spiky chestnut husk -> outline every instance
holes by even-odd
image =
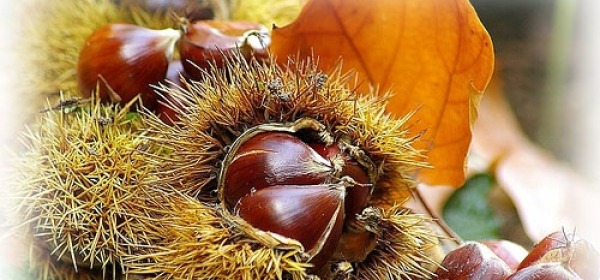
[[[148,234],[159,235],[163,237],[162,242],[157,243],[154,250],[146,254],[135,254],[124,258],[127,272],[131,274],[145,275],[154,279],[281,279],[285,273],[295,279],[306,279],[306,269],[310,266],[303,262],[299,251],[295,250],[285,251],[266,247],[247,237],[230,221],[223,217],[222,210],[218,205],[201,202],[194,198],[183,195],[172,195],[176,190],[162,194],[170,200],[161,206],[169,214],[160,219],[160,223],[148,224],[146,229]]]
[[[52,255],[44,241],[40,241],[30,232],[25,232],[29,237],[26,242],[29,247],[29,262],[27,268],[29,279],[58,280],[98,280],[103,279],[102,271],[90,270],[86,268],[74,268],[73,264],[57,260],[56,256]]]
[[[412,179],[417,167],[427,166],[421,153],[411,146],[418,136],[411,136],[404,125],[410,116],[397,119],[384,112],[387,95],[367,94],[358,94],[352,89],[356,86],[351,84],[351,75],[340,73],[340,66],[324,73],[310,60],[296,62],[292,59],[285,67],[279,67],[274,63],[259,63],[255,61],[248,63],[237,56],[230,56],[225,70],[207,70],[204,80],[187,82],[182,88],[171,88],[166,85],[159,87],[164,93],[177,99],[180,108],[173,108],[180,118],[173,127],[149,115],[150,130],[158,136],[155,140],[164,146],[166,156],[162,157],[163,164],[159,175],[164,183],[176,185],[181,192],[205,200],[214,201],[216,194],[211,192],[215,187],[220,162],[224,159],[228,147],[243,132],[260,124],[277,123],[290,123],[303,118],[311,118],[322,124],[333,138],[349,138],[349,143],[363,150],[375,165],[378,173],[377,188],[383,188],[385,193],[373,199],[391,206],[396,202],[405,200],[414,183]]]
[[[408,210],[397,205],[383,211],[375,209],[375,211],[381,211],[380,234],[378,238],[378,242],[372,253],[362,262],[358,263],[355,268],[356,272],[348,279],[428,279],[434,275],[432,271],[438,268],[439,260],[435,259],[435,251],[439,250],[439,238],[431,233],[431,229],[428,223],[432,222],[430,217],[420,214],[415,214]],[[364,216],[369,214],[363,212]],[[365,211],[374,211],[368,209]]]
[[[386,96],[380,97],[374,92],[370,94],[357,95],[349,83],[351,76],[340,73],[339,66],[324,74],[311,60],[301,61],[291,59],[285,67],[279,67],[272,63],[263,64],[255,61],[248,63],[236,56],[227,57],[226,69],[207,70],[203,80],[189,82],[181,88],[162,87],[164,92],[180,101],[185,109],[172,108],[178,112],[179,120],[173,125],[167,125],[155,117],[149,122],[158,144],[164,146],[165,152],[161,157],[162,165],[159,177],[162,186],[168,186],[203,203],[218,203],[215,190],[217,174],[229,148],[236,138],[249,129],[259,125],[273,123],[286,124],[308,117],[319,122],[334,139],[343,138],[366,153],[376,166],[377,176],[376,188],[381,188],[371,199],[371,204],[387,206],[405,200],[413,184],[411,179],[415,168],[424,165],[420,152],[413,149],[411,145],[416,137],[410,137],[404,125],[407,118],[395,119],[384,112]],[[413,274],[428,277],[422,268],[433,262],[424,257],[424,248],[435,246],[436,235],[423,224],[422,231],[413,233],[425,243],[409,248],[417,250],[410,253],[405,249],[402,254],[406,259],[395,256],[381,262],[389,261],[393,258],[415,264],[415,267],[399,264],[407,275]],[[405,230],[396,223],[392,223],[389,228],[382,226],[383,231],[396,232]],[[224,220],[239,230],[239,225],[227,215]],[[245,235],[245,242],[257,242],[251,236]],[[169,261],[162,260],[177,266],[177,257]],[[424,223],[422,216],[419,220],[412,219],[415,224]],[[414,228],[407,227],[406,231],[411,235]],[[398,244],[390,244],[388,248],[397,248]],[[275,250],[291,249],[274,246]],[[371,266],[361,267],[365,271]],[[378,267],[370,267],[376,272]],[[394,274],[400,279],[402,274]],[[402,220],[404,216],[399,215],[398,219]],[[174,270],[166,269],[166,273]]]
[[[123,108],[101,105],[97,101],[88,106],[65,107],[54,109],[42,114],[38,126],[31,130],[26,140],[27,148],[20,170],[24,177],[20,185],[23,199],[20,210],[26,225],[41,245],[43,243],[53,258],[70,264],[76,272],[79,267],[101,270],[103,274],[114,274],[121,262],[121,255],[137,252],[140,244],[151,244],[154,238],[145,234],[145,230],[138,221],[153,216],[147,212],[159,203],[152,193],[152,167],[146,155],[152,148],[144,137],[144,120],[136,114],[127,113],[133,102]]]
[[[250,279],[319,279],[307,273],[310,267],[301,251],[293,249],[283,250],[267,247],[244,235],[234,223],[223,216],[222,208],[215,204],[201,202],[194,198],[185,196],[174,196],[170,193],[165,193],[164,197],[170,197],[169,202],[162,205],[170,214],[162,218],[160,223],[149,224],[146,229],[153,234],[161,235],[165,238],[155,246],[155,250],[147,254],[132,255],[124,258],[125,269],[131,275],[143,275],[152,279]],[[418,214],[414,214],[398,205],[388,210],[369,209],[380,218],[381,231],[376,249],[363,262],[356,264],[354,269],[339,270],[346,262],[334,263],[322,279],[410,279],[417,276],[421,279],[428,279],[437,267],[436,262],[428,257],[426,252],[435,248],[437,239],[425,224],[431,218]],[[364,213],[364,217],[374,217],[370,214]]]

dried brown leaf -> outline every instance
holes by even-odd
[[[359,91],[367,91],[372,86],[380,87],[382,93],[390,89],[396,94],[390,99],[387,110],[400,117],[418,109],[409,126],[414,135],[424,131],[422,139],[417,148],[428,150],[429,161],[433,168],[420,171],[420,178],[427,183],[459,186],[464,180],[465,159],[471,138],[471,124],[476,116],[479,99],[491,76],[494,60],[491,40],[468,0],[402,1],[380,0],[366,2],[357,0],[314,0],[308,2],[296,21],[282,28],[275,29],[273,33],[272,53],[281,58],[292,55],[308,56],[315,53],[323,67],[333,66],[341,56],[346,71],[353,70],[359,74]]]

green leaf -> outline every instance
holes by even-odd
[[[462,238],[466,240],[499,239],[500,235],[501,220],[495,213],[489,202],[489,195],[494,185],[494,178],[488,174],[476,174],[468,179],[464,186],[456,190],[448,199],[443,209],[443,217],[446,223]]]

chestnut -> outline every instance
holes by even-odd
[[[432,279],[439,280],[503,280],[511,274],[511,271],[507,264],[503,261],[484,245],[477,242],[469,242],[454,250],[447,254],[442,263],[440,268],[436,272],[436,276]]]
[[[177,87],[181,88],[185,86],[185,81],[189,79],[183,68],[183,65],[180,60],[173,60],[169,62],[167,70],[165,77],[165,80],[173,87]]]
[[[180,100],[174,96],[171,91],[163,90],[158,94],[158,102],[155,109],[156,115],[166,124],[172,125],[179,120],[178,112],[182,112],[184,106]],[[183,66],[180,60],[174,60],[169,63],[165,79],[169,88],[185,88],[185,80],[187,80],[187,76],[183,68]]]
[[[560,263],[540,263],[521,269],[510,276],[506,280],[578,280],[582,279],[567,269]],[[585,279],[599,279],[597,278],[582,278]]]
[[[348,190],[346,207],[345,211],[349,217],[353,217],[360,212],[370,196],[372,188],[368,186],[371,179],[361,164],[347,153],[342,152],[340,146],[335,144],[331,145],[325,145],[321,143],[310,143],[309,146],[322,156],[327,159],[333,162],[342,160],[342,165],[341,176],[348,176],[354,179],[358,184]]]
[[[247,130],[231,145],[224,159],[218,180],[218,194],[224,209],[237,220],[240,228],[246,233],[271,246],[293,247],[303,251],[315,272],[333,258],[336,248],[355,248],[351,246],[339,246],[340,239],[350,242],[363,238],[358,235],[354,237],[348,234],[343,239],[344,229],[353,218],[347,218],[346,209],[350,209],[356,213],[367,206],[367,197],[373,185],[369,172],[375,170],[371,163],[363,158],[364,154],[357,148],[345,143],[337,143],[324,129],[323,125],[312,119],[301,119],[291,124],[265,124]],[[364,255],[373,249],[372,240],[377,239],[371,234],[364,247],[356,248],[357,252],[345,252],[347,256]],[[350,197],[348,192],[355,188],[360,189],[360,199]],[[327,149],[331,154],[322,154],[323,147],[336,147]]]
[[[89,97],[97,91],[101,100],[125,104],[140,94],[144,107],[153,108],[156,103],[157,97],[150,85],[163,81],[167,72],[169,61],[173,54],[175,45],[181,33],[175,29],[155,30],[130,24],[107,24],[97,29],[86,40],[80,52],[77,68],[77,76],[79,89],[84,96]]]
[[[245,59],[249,60],[253,57],[259,59],[266,59],[268,55],[267,51],[270,44],[270,38],[268,30],[262,25],[257,23],[241,21],[200,20],[183,27],[184,33],[180,41],[179,46],[180,55],[185,71],[189,74],[192,79],[201,79],[203,74],[201,69],[208,69],[212,63],[219,68],[223,68],[224,61],[225,57],[223,56],[239,50]]]
[[[353,262],[361,262],[365,260],[369,254],[376,246],[381,233],[378,228],[380,225],[382,216],[380,211],[372,207],[368,207],[363,209],[361,213],[354,216],[347,217],[344,230],[333,256],[333,260]],[[347,200],[346,205],[353,203],[351,200]]]
[[[539,262],[556,262],[557,260],[544,261],[544,257],[551,251],[556,250],[566,249],[569,244],[573,241],[574,236],[562,231],[557,231],[548,235],[536,244],[529,253],[523,260],[517,269],[521,269]]]
[[[501,259],[510,267],[512,271],[516,271],[523,259],[528,255],[528,251],[520,245],[510,241],[506,240],[485,240],[480,242],[485,245]]]
[[[275,185],[251,193],[241,198],[233,211],[243,219],[255,227],[264,231],[275,233],[296,240],[301,244],[308,255],[313,256],[312,263],[319,266],[331,258],[342,233],[343,224],[345,187],[338,185]]]
[[[535,245],[519,266],[518,270],[541,263],[560,263],[583,279],[600,279],[600,255],[587,240],[581,238],[573,232],[567,232],[563,230],[551,233]]]
[[[277,185],[305,184],[310,185],[322,183],[333,178],[336,171],[332,163],[319,155],[300,139],[292,134],[281,132],[260,133],[236,149],[236,155],[228,164],[227,173],[223,176],[224,183],[227,187],[223,191],[226,204],[230,208],[234,207],[242,197],[251,192],[256,191],[268,186]]]

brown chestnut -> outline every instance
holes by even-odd
[[[376,246],[381,233],[379,230],[381,214],[379,210],[372,207],[367,207],[359,214],[352,217],[347,217],[344,230],[334,254],[333,259],[338,260],[352,262],[363,262]]]
[[[346,209],[362,209],[366,207],[367,199],[349,199],[348,191],[358,187],[364,187],[368,195],[372,186],[367,170],[374,170],[373,166],[364,166],[342,149],[331,149],[332,155],[323,155],[313,148],[315,139],[324,146],[347,145],[342,143],[335,143],[320,123],[311,119],[301,119],[292,124],[269,124],[257,126],[242,133],[230,147],[224,160],[218,179],[219,197],[224,207],[231,215],[240,219],[238,222],[242,230],[272,246],[280,245],[289,247],[297,244],[306,254],[315,272],[330,260],[338,247],[346,222]],[[372,248],[371,244],[365,243],[366,248],[357,248],[358,254],[351,252],[347,255],[366,255]],[[350,169],[357,174],[355,179],[352,172],[343,172],[347,162],[355,162],[356,166]],[[350,242],[356,240],[349,236],[343,239]],[[356,180],[367,180],[365,185]]]
[[[161,91],[158,97],[158,102],[155,109],[156,115],[166,124],[172,125],[179,120],[178,114],[184,110],[182,102],[172,95],[170,91]],[[185,86],[184,81],[187,80],[187,76],[183,69],[182,64],[180,60],[172,60],[169,64],[165,79],[169,88],[179,88],[183,89]]]
[[[567,269],[560,263],[539,263],[519,270],[506,279],[509,280],[578,280],[582,279],[577,276]]]
[[[283,132],[266,132],[257,135],[245,142],[235,151],[236,155],[228,164],[227,173],[223,176],[224,183],[227,187],[223,190],[225,201],[230,208],[234,207],[243,196],[266,187],[276,185],[315,185],[333,179],[336,170],[332,163],[318,154],[299,138],[291,134]]]
[[[573,232],[560,231],[556,231],[547,236],[535,245],[519,266],[518,270],[540,263],[560,263],[583,279],[600,279],[600,255],[587,240],[581,238]]]
[[[308,255],[314,256],[311,262],[318,264],[328,260],[333,254],[343,228],[345,185],[324,185],[275,185],[252,192],[240,199],[234,210],[243,219],[255,227],[261,230],[278,234],[299,241],[303,246]],[[320,258],[319,262],[314,258]]]
[[[484,245],[476,242],[469,242],[454,250],[447,254],[443,261],[440,268],[436,272],[436,276],[432,279],[439,280],[503,280],[511,274],[511,271],[507,264],[503,261]]]
[[[150,85],[163,81],[167,72],[169,60],[172,56],[175,44],[181,33],[175,29],[155,30],[130,24],[107,24],[94,31],[86,40],[80,52],[77,69],[78,86],[84,96],[88,97],[98,90],[99,97],[104,101],[119,102],[123,104],[127,103],[139,94],[145,107],[151,108],[155,106],[157,97]]]
[[[486,240],[480,242],[485,245],[501,259],[510,267],[512,271],[516,271],[520,264],[523,259],[528,255],[528,251],[520,245],[507,240]]]
[[[363,208],[371,194],[372,188],[368,185],[371,180],[367,172],[362,165],[357,162],[347,151],[343,151],[341,147],[337,144],[325,145],[322,143],[310,143],[309,146],[322,156],[332,162],[341,161],[342,170],[341,171],[341,176],[348,176],[354,179],[358,184],[349,190],[346,199],[347,202],[345,212],[350,218],[354,218]]]
[[[267,51],[270,44],[270,38],[268,30],[263,25],[256,23],[244,21],[232,21],[205,20],[201,21],[197,21],[183,27],[184,33],[180,41],[179,48],[181,58],[185,71],[189,74],[192,79],[200,79],[203,74],[201,69],[208,69],[212,63],[217,67],[221,68],[225,62],[223,56],[239,50],[245,59],[250,59],[254,57],[258,59],[263,59],[267,57]]]
[[[178,87],[181,88],[185,86],[185,82],[188,78],[183,68],[183,65],[180,60],[173,60],[169,62],[167,70],[165,77],[165,80],[169,82],[170,86],[174,87]]]

